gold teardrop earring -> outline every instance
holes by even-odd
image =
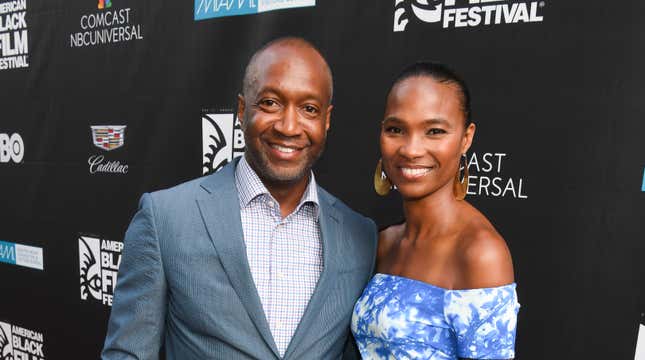
[[[464,199],[467,193],[469,181],[468,163],[466,154],[462,154],[459,161],[459,165],[453,184],[453,193],[456,199],[460,201]],[[462,164],[462,158],[463,160],[463,167]],[[463,169],[463,174],[461,173]]]
[[[390,191],[392,187],[391,183],[387,177],[387,173],[383,172],[382,165],[382,159],[379,159],[376,168],[374,175],[374,188],[377,194],[383,196],[387,195]]]

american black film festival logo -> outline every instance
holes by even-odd
[[[80,235],[78,239],[79,249],[80,291],[81,300],[88,301],[99,301],[104,305],[111,306],[117,281],[118,270],[120,265],[123,243],[118,241],[113,241],[92,236],[88,236]]]
[[[222,113],[204,112],[202,116],[203,156],[203,173],[206,174],[216,172],[237,157],[243,155],[245,147],[244,135],[239,121],[234,113]]]
[[[26,18],[27,10],[27,0],[22,0],[4,1],[0,0],[0,71],[5,70],[29,67],[28,58],[29,51],[28,44],[28,34]]]
[[[508,24],[543,22],[542,10],[545,5],[545,1],[509,0],[394,0],[394,32],[403,32],[411,21],[432,24],[440,24],[442,28],[462,28]]]
[[[45,360],[44,347],[44,338],[42,333],[28,329],[5,322],[0,321],[0,360]]]

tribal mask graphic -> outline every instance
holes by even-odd
[[[96,299],[101,299],[101,285],[100,266],[97,260],[98,255],[97,250],[94,246],[91,247],[87,242],[85,237],[79,237],[80,277],[80,283],[81,299],[86,300],[89,294]]]
[[[224,156],[218,156],[218,154],[227,147],[226,137],[218,124],[212,117],[206,115],[202,118],[209,123],[211,131],[205,135],[209,140],[208,147],[210,151],[205,154],[206,160],[203,165],[205,172],[210,172],[208,171],[216,172],[229,162],[228,158],[225,153]]]
[[[404,31],[408,23],[413,20],[410,16],[411,12],[420,20],[427,23],[436,23],[441,21],[443,6],[443,0],[395,0],[395,18],[394,31]]]
[[[216,172],[239,156],[243,155],[245,147],[244,136],[240,123],[234,113],[203,113],[202,118],[203,146],[203,160],[202,165],[204,174]]]
[[[13,350],[11,344],[11,339],[4,326],[0,326],[0,360],[13,360]]]

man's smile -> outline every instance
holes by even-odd
[[[263,144],[268,147],[271,157],[277,160],[286,161],[292,161],[297,160],[303,156],[303,150],[307,148],[307,146],[293,143],[277,141],[265,140]]]

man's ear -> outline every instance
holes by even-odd
[[[330,119],[333,108],[333,105],[329,105],[327,109],[326,117],[325,122],[325,130],[328,131],[330,127]]]
[[[237,117],[240,122],[242,129],[244,129],[245,128],[244,115],[246,109],[246,105],[244,96],[242,94],[238,94],[238,100]]]

